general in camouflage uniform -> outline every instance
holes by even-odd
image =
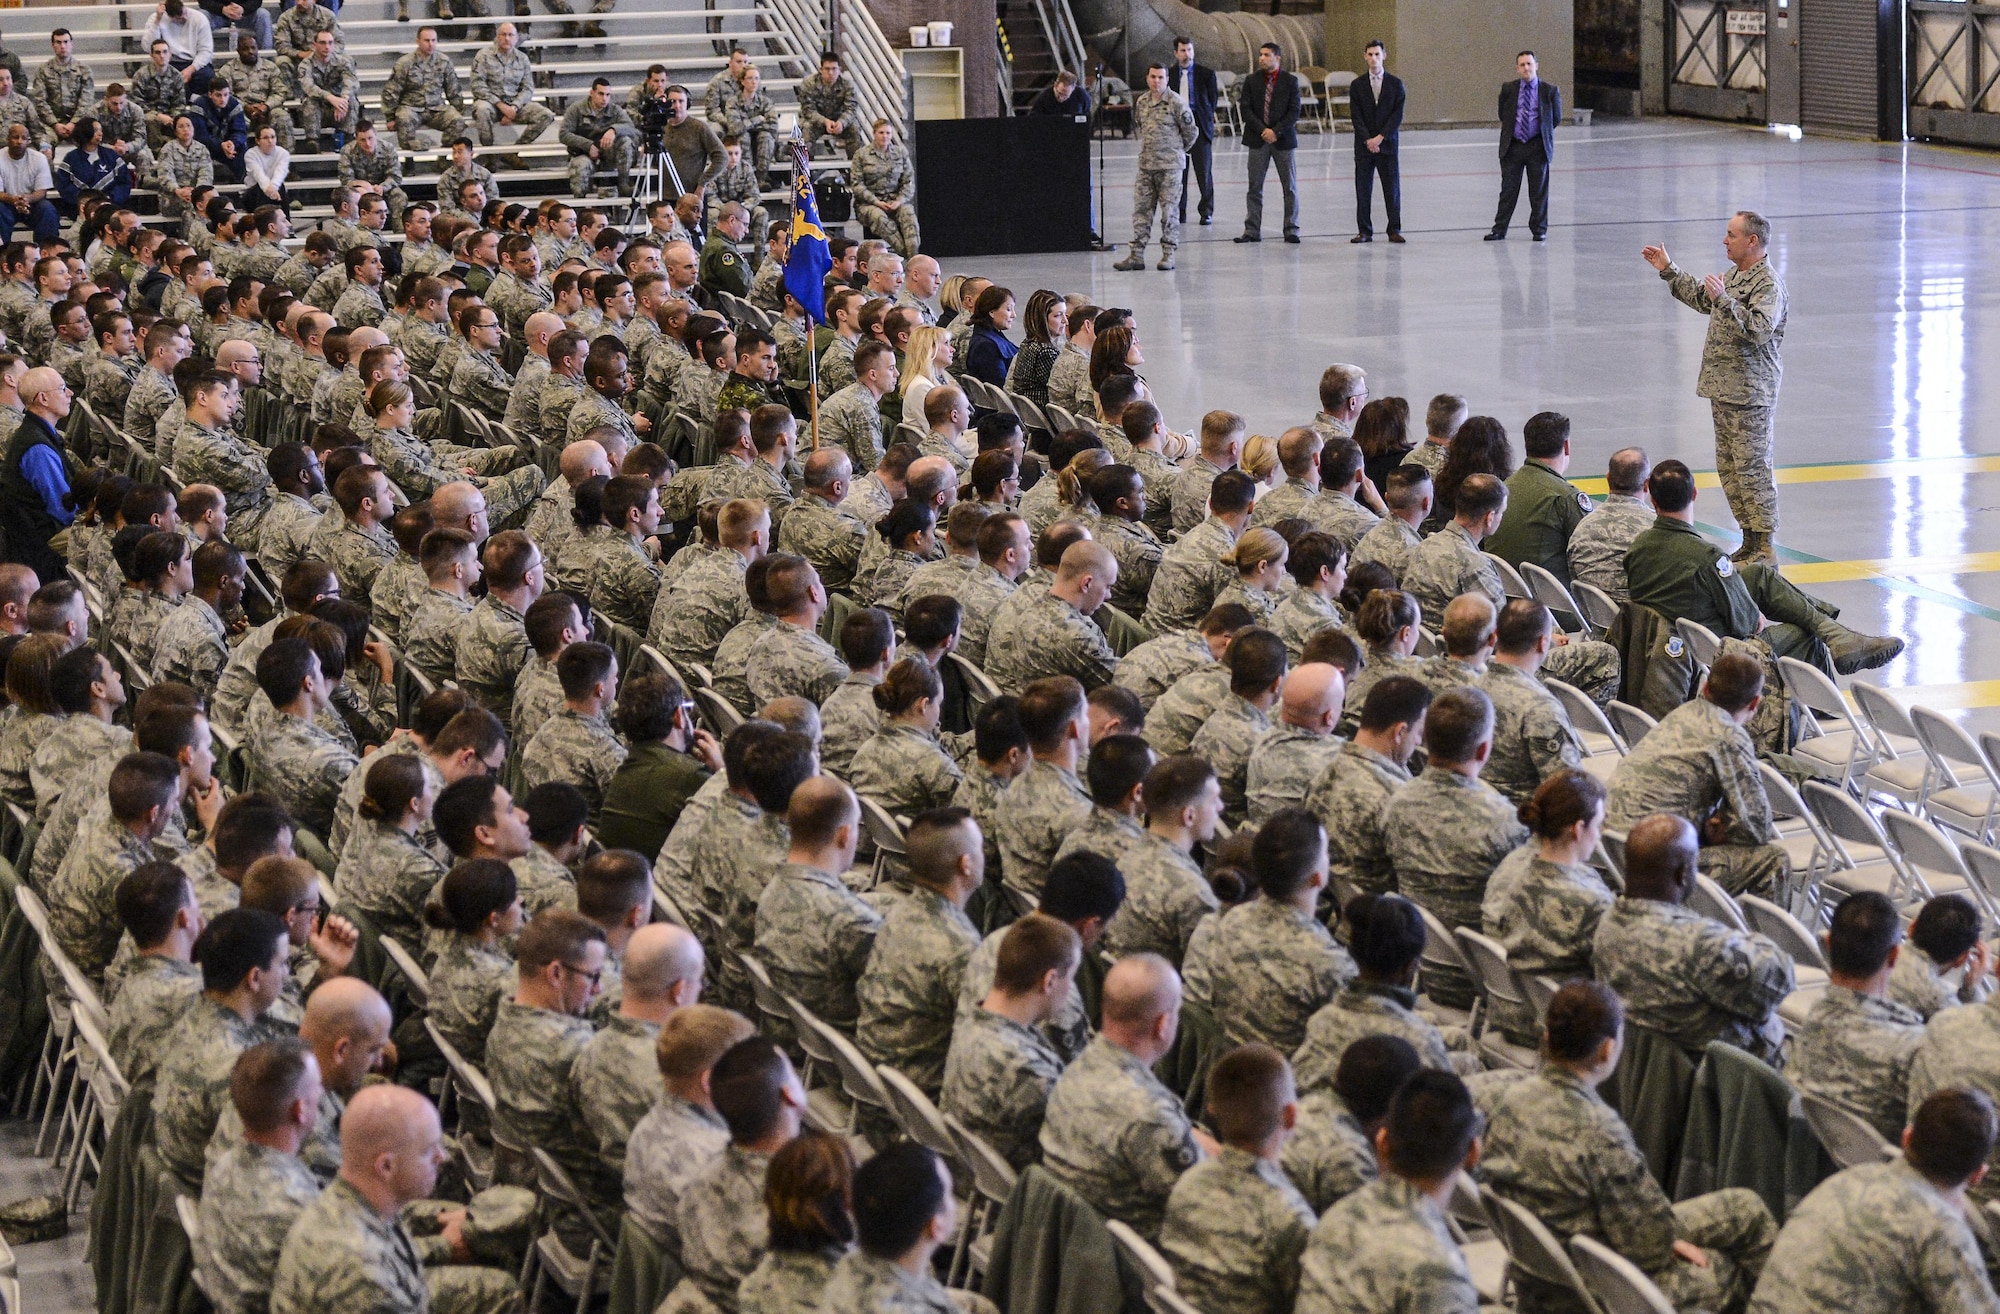
[[[860,147],[851,157],[850,182],[859,220],[868,234],[886,241],[895,252],[909,260],[920,252],[920,233],[915,207],[916,182],[914,164],[908,151],[894,139],[893,129],[877,130],[874,140]],[[895,209],[884,208],[883,202],[895,202]]]
[[[1542,857],[1533,839],[1504,858],[1489,880],[1482,904],[1482,931],[1507,949],[1509,965],[1523,973],[1561,980],[1590,976],[1592,944],[1599,922],[1616,897],[1593,867],[1585,863],[1555,863]],[[1541,1030],[1532,1014],[1504,1008],[1496,998],[1492,1018],[1514,1043],[1538,1048]]]
[[[1905,1124],[1912,1062],[1926,1032],[1922,1018],[1913,1010],[1899,1003],[1833,984],[1815,1001],[1794,1042],[1786,1075],[1798,1089],[1835,1101],[1862,1114],[1891,1145],[1899,1144]]]
[[[1184,967],[1188,1001],[1208,1008],[1229,1046],[1262,1042],[1289,1054],[1305,1041],[1308,1021],[1356,973],[1353,961],[1314,917],[1271,899],[1261,896],[1200,923],[1190,940]]]
[[[981,1008],[960,1012],[947,1057],[939,1106],[999,1152],[1018,1172],[1040,1159],[1039,1137],[1049,1096],[1064,1069],[1064,1060],[1042,1031]]]
[[[1710,1040],[1723,1040],[1773,1063],[1786,1034],[1775,1009],[1796,987],[1791,957],[1762,935],[1728,929],[1693,910],[1658,901],[1620,896],[1601,919],[1591,950],[1596,978],[1613,988],[1624,1002],[1629,1022],[1660,1032],[1691,1054],[1699,1054]]]
[[[1680,1310],[1738,1309],[1756,1282],[1778,1228],[1757,1193],[1737,1187],[1671,1203],[1655,1181],[1626,1124],[1587,1081],[1562,1068],[1545,1064],[1538,1072],[1494,1095],[1478,1175],[1497,1193],[1530,1211],[1564,1244],[1574,1235],[1589,1235],[1639,1266]],[[1540,1281],[1516,1267],[1512,1271],[1522,1310],[1535,1314],[1569,1314],[1583,1308],[1570,1291]],[[1676,1240],[1701,1247],[1708,1263],[1697,1266],[1674,1253]]]
[[[1201,1154],[1181,1100],[1164,1086],[1145,1063],[1100,1036],[1066,1069],[1051,1093],[1040,1135],[1044,1168],[1104,1216],[1125,1223],[1150,1241],[1157,1241],[1171,1191],[1183,1173],[1195,1165]]]
[[[1400,892],[1437,916],[1449,928],[1480,926],[1482,900],[1490,876],[1503,858],[1529,837],[1506,798],[1481,781],[1434,764],[1391,798],[1382,813],[1382,829]],[[1427,993],[1447,1007],[1470,1007],[1472,983],[1461,976],[1446,980],[1441,973]]]
[[[1113,267],[1122,270],[1142,270],[1155,210],[1159,211],[1161,234],[1160,270],[1173,270],[1179,238],[1179,207],[1183,167],[1199,133],[1192,113],[1183,97],[1167,89],[1163,70],[1148,70],[1148,90],[1133,99],[1133,131],[1139,142],[1139,159],[1133,211],[1133,239],[1131,253]]]
[[[1674,709],[1621,760],[1612,778],[1605,825],[1623,832],[1644,816],[1665,811],[1685,818],[1699,830],[1720,805],[1726,812],[1728,828],[1724,843],[1702,845],[1699,866],[1733,894],[1752,893],[1765,896],[1782,889],[1790,871],[1788,855],[1780,845],[1750,736],[1730,714],[1702,696]]]
[[[1639,534],[1653,526],[1656,516],[1650,504],[1642,495],[1612,492],[1578,523],[1569,540],[1567,559],[1572,581],[1591,584],[1621,602],[1629,599],[1624,564],[1625,553]]]
[[[1302,1260],[1297,1314],[1377,1314],[1385,1310],[1420,1310],[1428,1314],[1472,1314],[1479,1307],[1479,1295],[1441,1207],[1411,1184],[1395,1176],[1378,1179],[1336,1203],[1314,1227]]]
[[[626,755],[625,747],[602,713],[587,715],[565,708],[537,729],[521,754],[522,781],[527,788],[557,780],[577,786],[587,801],[593,822],[602,806],[604,792]]]
[[[957,984],[980,935],[961,909],[933,890],[918,885],[889,906],[855,991],[859,1008],[855,1041],[869,1061],[894,1066],[934,1099],[941,1088],[956,1010]]]
[[[766,964],[779,990],[803,1003],[817,1017],[845,1031],[851,1030],[859,1016],[855,985],[867,963],[882,922],[881,912],[846,887],[839,874],[787,860],[773,869],[756,909],[754,943],[757,956]]]
[[[457,70],[448,57],[436,51],[434,35],[426,52],[424,36],[419,32],[418,48],[397,60],[382,94],[383,111],[394,123],[399,146],[416,151],[423,143],[418,131],[426,127],[440,132],[447,143],[468,131],[464,114]],[[441,182],[439,196],[445,196]]]
[[[1722,277],[1719,294],[1669,259],[1663,248],[1647,248],[1674,298],[1709,318],[1696,394],[1710,399],[1716,438],[1717,469],[1732,513],[1747,535],[1740,557],[1772,559],[1771,539],[1777,528],[1778,504],[1773,467],[1775,406],[1782,377],[1781,349],[1788,316],[1788,293],[1766,256],[1768,225],[1760,216],[1741,211],[1731,219],[1729,242],[1735,267]]]
[[[1177,1293],[1209,1314],[1283,1314],[1291,1309],[1296,1296],[1300,1260],[1317,1215],[1279,1165],[1229,1145],[1219,1155],[1196,1165],[1181,1177],[1170,1194],[1158,1246],[1175,1270]]]

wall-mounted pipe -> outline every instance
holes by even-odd
[[[1088,48],[1105,60],[1106,71],[1142,87],[1147,64],[1172,62],[1174,38],[1184,35],[1194,39],[1199,59],[1214,68],[1246,75],[1256,69],[1256,51],[1267,40],[1283,50],[1287,69],[1323,65],[1324,21],[1323,16],[1261,15],[1242,12],[1207,13],[1180,0],[1071,0],[1077,24]]]

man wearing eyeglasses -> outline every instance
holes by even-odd
[[[591,1199],[620,1199],[623,1183],[610,1169],[576,1109],[571,1071],[595,1029],[585,1015],[601,990],[607,955],[605,930],[577,912],[558,908],[539,913],[522,931],[517,948],[519,986],[513,996],[502,1000],[485,1049],[486,1071],[495,1094],[494,1136],[504,1144],[545,1150]],[[592,1239],[580,1219],[557,1223],[566,1243],[577,1253],[587,1252]],[[530,1179],[533,1166],[508,1164],[502,1169],[512,1185]]]
[[[1338,362],[1326,367],[1319,382],[1320,409],[1310,425],[1325,441],[1337,437],[1352,437],[1353,427],[1368,398],[1365,370],[1358,365]]]

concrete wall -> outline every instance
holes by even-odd
[[[1008,112],[1001,107],[997,85],[996,0],[867,0],[869,10],[893,46],[907,46],[909,27],[934,21],[954,22],[953,42],[964,50],[966,117],[992,117]]]
[[[1495,108],[1499,85],[1513,78],[1516,52],[1528,48],[1537,51],[1541,76],[1564,90],[1566,111],[1573,82],[1573,0],[1339,0],[1330,0],[1326,13],[1327,41],[1325,66],[1332,70],[1364,71],[1362,48],[1368,39],[1381,39],[1387,48],[1389,70],[1403,79],[1408,93],[1407,126],[1497,124]]]

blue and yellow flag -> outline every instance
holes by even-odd
[[[790,249],[783,276],[783,288],[804,308],[813,324],[825,323],[824,280],[831,267],[831,258],[827,235],[821,226],[804,143],[795,139],[791,144],[794,169],[794,188]]]

